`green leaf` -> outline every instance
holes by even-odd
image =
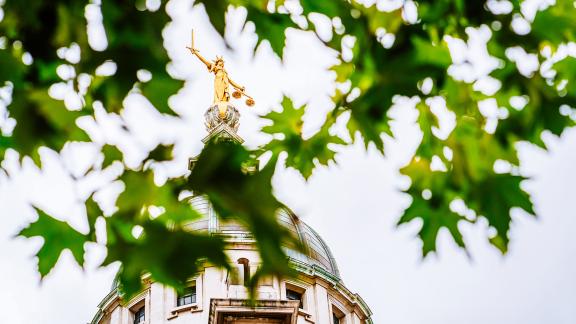
[[[2,69],[0,69],[0,87],[2,87],[6,81],[10,81],[18,83],[22,82],[22,79],[26,70],[24,64],[14,56],[14,54],[9,52],[9,50],[5,49],[0,49],[0,62],[2,62]]]
[[[262,131],[272,135],[276,134],[293,135],[291,134],[301,135],[303,122],[302,118],[305,112],[304,105],[296,108],[290,98],[284,96],[281,104],[282,108],[281,112],[273,111],[262,117],[269,120],[273,123],[262,128]]]
[[[297,170],[307,179],[311,176],[315,166],[315,162],[321,165],[328,165],[329,162],[334,160],[335,153],[328,145],[341,144],[346,144],[342,139],[329,133],[330,124],[326,123],[320,130],[311,137],[307,139],[303,139],[302,134],[302,117],[305,111],[304,106],[295,108],[290,98],[284,97],[282,104],[283,109],[281,113],[273,111],[262,118],[270,120],[273,124],[263,127],[262,131],[274,135],[283,135],[283,140],[274,139],[262,148],[263,151],[271,151],[276,157],[282,152],[288,153],[286,160],[286,166],[291,167]]]
[[[111,165],[113,162],[118,161],[122,162],[123,160],[123,154],[116,146],[108,144],[106,144],[102,147],[101,151],[104,156],[104,159],[102,165],[102,169],[103,169]]]
[[[145,160],[152,160],[160,162],[172,160],[173,156],[174,144],[168,145],[159,144],[155,149],[150,152],[147,159]]]
[[[423,64],[437,66],[446,69],[452,64],[452,61],[449,50],[446,43],[442,42],[439,44],[433,45],[429,40],[418,37],[413,37],[412,41],[414,45],[416,54],[414,58],[414,62],[418,64]]]
[[[285,228],[278,222],[276,214],[282,206],[274,196],[272,192],[271,180],[276,163],[274,158],[260,171],[251,170],[249,166],[254,165],[254,160],[244,148],[235,143],[222,142],[224,143],[209,143],[201,153],[189,179],[189,189],[198,194],[206,194],[219,216],[224,219],[233,217],[245,225],[254,236],[262,261],[262,266],[259,271],[263,274],[286,275],[291,272],[288,266],[286,255],[282,247],[286,245],[296,248],[301,248],[299,241]],[[251,289],[255,288],[256,282],[252,282]]]
[[[576,15],[576,9],[571,1],[558,1],[555,5],[545,10],[538,12],[532,24],[532,32],[541,39],[552,43],[557,46],[561,43],[572,42],[576,41],[576,22],[574,18]],[[554,32],[550,32],[552,29]]]
[[[84,263],[84,245],[88,240],[86,235],[80,233],[71,227],[65,222],[54,219],[36,207],[38,219],[19,232],[17,235],[29,238],[34,237],[42,237],[44,241],[41,247],[36,254],[38,258],[38,270],[42,278],[46,276],[56,264],[61,254],[65,250],[70,250],[76,261],[82,267]]]
[[[435,197],[433,192],[431,199],[427,200],[421,197],[421,192],[410,191],[413,201],[409,207],[404,212],[398,223],[400,225],[411,222],[416,219],[421,219],[422,225],[419,231],[418,235],[422,241],[423,245],[422,250],[424,257],[437,249],[436,243],[438,234],[440,229],[446,228],[452,236],[458,246],[465,248],[465,244],[461,233],[458,228],[459,221],[466,221],[466,219],[450,210],[449,206],[449,202],[443,201],[442,198]]]
[[[520,188],[520,183],[526,178],[507,174],[494,174],[473,186],[469,196],[467,198],[469,206],[488,220],[489,225],[493,227],[496,231],[496,236],[491,239],[491,242],[505,254],[509,241],[508,233],[510,228],[511,218],[510,213],[511,209],[515,207],[520,208],[530,214],[535,215],[532,203],[528,194]]]
[[[386,114],[392,103],[392,98],[394,94],[390,88],[376,86],[371,88],[366,92],[349,104],[350,118],[347,125],[350,137],[354,138],[357,132],[361,134],[366,148],[368,148],[369,144],[373,143],[378,151],[384,152],[384,143],[382,137],[383,133],[392,136],[391,130],[386,120]]]
[[[174,79],[166,73],[159,75],[153,75],[152,79],[149,81],[140,85],[142,93],[154,106],[161,113],[172,115],[177,115],[169,106],[168,103],[170,96],[174,95],[182,88],[184,81]]]
[[[228,5],[228,1],[220,0],[197,0],[194,4],[203,4],[212,25],[222,37],[224,37],[225,29],[225,15]]]
[[[270,13],[263,11],[253,6],[248,6],[247,9],[248,13],[247,20],[251,21],[255,24],[257,36],[258,35],[257,48],[265,39],[269,42],[273,51],[282,59],[286,38],[285,32],[287,28],[296,27],[296,26],[288,14]]]
[[[174,114],[167,104],[168,97],[176,92],[182,82],[174,80],[167,74],[166,67],[170,59],[165,48],[161,46],[151,46],[151,44],[163,44],[162,30],[170,20],[165,7],[165,0],[157,11],[138,10],[133,2],[113,1],[102,2],[103,23],[108,41],[108,46],[105,52],[95,53],[87,49],[89,56],[80,62],[80,69],[92,72],[105,61],[111,61],[117,64],[117,70],[114,76],[108,77],[96,77],[91,86],[90,100],[101,100],[108,111],[117,112],[121,110],[123,99],[138,81],[137,74],[139,70],[148,70],[153,76],[150,87],[145,84],[141,87],[143,92],[157,109],[163,113]]]
[[[0,161],[2,161],[5,153],[8,149],[13,147],[12,139],[13,138],[4,136],[0,133]]]
[[[342,13],[344,13],[346,9],[346,4],[340,1],[325,1],[305,0],[301,0],[300,3],[303,9],[304,13],[308,14],[309,13],[318,13],[323,14],[331,18],[338,16]]]
[[[391,11],[382,11],[377,8],[377,5],[373,5],[367,8],[361,5],[356,5],[355,9],[359,10],[366,16],[368,23],[369,28],[372,34],[377,37],[378,30],[383,28],[388,33],[396,34],[398,30],[404,23],[402,16],[403,14],[403,10],[399,9]]]
[[[138,224],[145,221],[151,217],[149,213],[148,208],[152,206],[162,207],[166,211],[157,219],[161,222],[175,226],[181,226],[187,221],[197,219],[201,216],[194,209],[178,200],[179,193],[186,187],[186,178],[173,179],[161,186],[157,186],[154,182],[154,175],[152,171],[147,170],[145,171],[127,171],[119,178],[125,183],[125,189],[119,196],[117,200],[118,211],[115,215],[120,218],[129,223]]]
[[[169,229],[160,223],[153,221],[148,221],[141,224],[143,229],[140,238],[131,237],[129,223],[124,223],[117,219],[112,218],[107,221],[109,235],[114,237],[108,245],[108,254],[104,265],[117,261],[123,262],[118,275],[121,290],[124,298],[128,299],[140,291],[142,284],[142,275],[149,274],[157,282],[175,287],[183,288],[187,280],[192,277],[201,269],[200,266],[205,260],[216,266],[227,268],[229,263],[227,255],[224,253],[225,243],[221,238],[205,234],[192,233],[182,229]]]
[[[98,203],[94,199],[94,195],[91,195],[85,202],[86,213],[88,221],[89,228],[89,232],[88,236],[91,241],[96,242],[97,240],[96,235],[96,231],[95,227],[97,219],[104,214]]]
[[[43,145],[58,151],[62,148],[67,141],[89,141],[89,138],[85,132],[76,125],[76,119],[86,113],[79,111],[68,111],[62,102],[55,100],[48,96],[46,89],[38,89],[36,90],[24,91],[16,90],[13,96],[13,101],[9,107],[9,115],[17,120],[17,124],[12,134],[12,141],[14,148],[22,154],[22,156],[28,155],[34,157],[37,163],[39,163],[38,156],[36,150]]]
[[[440,139],[435,136],[432,131],[433,127],[439,127],[438,123],[438,119],[436,115],[432,112],[429,106],[424,102],[419,102],[416,106],[419,112],[418,119],[417,121],[419,125],[423,135],[423,137],[417,152],[418,156],[420,156],[427,159],[431,159],[435,155],[441,153],[442,146],[440,144]]]
[[[560,82],[567,82],[566,88],[569,95],[576,98],[576,81],[573,76],[576,75],[576,57],[569,56],[562,60],[554,64],[553,68],[557,71],[559,75],[558,74],[557,80]]]
[[[342,0],[328,1],[301,0],[302,17],[309,22],[300,27],[292,21],[292,15],[279,8],[285,2],[276,0],[273,14],[268,0],[199,0],[204,6],[211,22],[222,36],[225,32],[225,12],[230,5],[247,8],[247,21],[254,23],[259,45],[268,40],[273,51],[282,58],[286,42],[286,28],[314,33],[309,14],[316,13],[333,19],[332,39],[319,41],[340,61],[332,68],[339,89],[333,97],[334,109],[316,134],[304,139],[301,131],[303,110],[284,103],[284,111],[265,116],[273,123],[263,129],[275,138],[265,146],[252,152],[236,146],[225,152],[208,147],[191,184],[174,178],[161,187],[155,186],[150,170],[127,171],[121,178],[127,188],[120,196],[116,213],[107,220],[111,235],[108,247],[122,247],[122,242],[139,254],[142,243],[131,234],[135,225],[144,226],[144,236],[181,230],[186,222],[199,216],[176,198],[185,188],[207,193],[222,217],[239,217],[254,233],[269,265],[264,272],[284,271],[285,260],[280,248],[283,235],[272,215],[281,206],[273,195],[270,180],[280,152],[287,152],[286,165],[297,169],[308,178],[315,168],[334,160],[334,145],[344,143],[328,131],[342,113],[349,113],[348,130],[353,138],[360,133],[366,147],[373,144],[383,153],[383,134],[391,135],[389,109],[395,96],[422,96],[417,83],[429,77],[435,82],[431,96],[442,96],[455,116],[455,128],[446,140],[437,139],[431,131],[438,121],[422,103],[419,107],[418,124],[425,135],[412,162],[400,171],[412,179],[411,195],[414,201],[403,220],[422,218],[425,225],[421,230],[425,254],[434,251],[438,229],[447,228],[460,246],[463,242],[455,224],[459,219],[445,207],[454,199],[462,198],[468,207],[485,216],[498,233],[489,239],[498,249],[506,250],[510,225],[509,208],[519,207],[533,214],[529,196],[520,188],[521,176],[495,175],[493,169],[495,160],[505,160],[514,165],[520,164],[514,147],[520,140],[545,147],[541,137],[545,130],[557,135],[575,124],[573,119],[559,113],[560,106],[576,107],[575,69],[574,58],[569,57],[555,64],[556,75],[548,74],[542,69],[529,78],[520,74],[517,65],[506,57],[506,49],[520,47],[544,61],[550,51],[553,56],[560,46],[575,41],[575,7],[571,1],[559,1],[536,14],[530,33],[518,36],[509,26],[516,15],[522,14],[519,0],[512,1],[512,13],[496,15],[484,8],[485,1],[418,1],[418,22],[404,23],[401,9],[384,13],[377,6]],[[58,151],[69,141],[90,141],[87,135],[75,125],[78,117],[92,114],[92,104],[99,99],[108,111],[121,112],[126,94],[138,88],[161,113],[174,114],[167,102],[182,87],[182,81],[173,79],[166,69],[170,62],[162,34],[171,19],[166,10],[166,0],[157,11],[144,10],[142,1],[103,1],[100,6],[108,45],[105,49],[93,50],[87,42],[85,2],[57,1],[10,1],[3,4],[4,17],[0,24],[3,43],[0,53],[0,87],[8,80],[13,86],[13,96],[7,112],[17,123],[12,135],[0,134],[0,160],[8,148],[39,161],[38,148],[44,145]],[[496,26],[495,21],[503,28],[493,28],[488,45],[489,53],[501,63],[490,75],[501,83],[501,89],[489,96],[475,90],[475,84],[453,80],[448,72],[452,63],[444,36],[468,40],[468,27]],[[73,64],[77,75],[86,74],[92,77],[81,112],[71,112],[47,94],[52,84],[60,81],[55,69],[66,62],[57,52],[60,47],[69,47],[74,41],[80,48],[81,60]],[[500,111],[508,110],[508,118],[499,119],[494,135],[483,130],[487,120],[478,110],[478,102],[488,98],[496,99]],[[156,250],[152,258],[157,276],[168,283],[176,283],[181,275],[162,268],[166,257]],[[131,265],[130,260],[125,264],[124,281],[139,284],[142,271],[150,271],[150,264]],[[262,150],[273,151],[272,161],[260,172],[254,172],[254,155]],[[114,76],[94,76],[96,68],[106,61],[116,62],[117,70]],[[105,166],[123,157],[116,147],[104,146]],[[169,147],[159,146],[147,160],[165,161],[171,157]],[[86,202],[92,236],[94,220],[102,213],[90,199]],[[530,99],[522,109],[515,109],[509,102],[516,96]],[[437,157],[446,165],[446,172],[431,171],[431,161]],[[149,82],[139,83],[137,74],[143,68],[154,76]],[[434,196],[428,201],[420,197],[423,189],[430,189]],[[162,207],[165,213],[151,217],[151,206]],[[34,59],[30,65],[24,65],[22,58],[26,52]],[[453,159],[444,156],[444,147],[451,148]],[[394,41],[382,44],[383,31]],[[206,248],[220,249],[220,245],[207,243]],[[115,251],[119,259],[129,259],[120,251]],[[74,78],[71,83],[78,89],[80,80]]]
[[[397,225],[401,225],[411,222],[417,219],[421,219],[422,225],[418,234],[423,243],[422,251],[424,256],[436,250],[436,244],[438,233],[442,228],[446,228],[458,246],[466,248],[462,235],[458,228],[458,222],[468,220],[449,209],[451,201],[459,197],[452,191],[453,187],[451,183],[453,176],[449,173],[431,170],[429,159],[416,157],[408,165],[401,169],[401,173],[410,177],[412,183],[410,188],[406,192],[412,196],[412,203],[404,212]],[[430,192],[430,197],[425,198],[423,193],[425,190]]]

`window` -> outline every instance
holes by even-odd
[[[238,260],[238,264],[241,265],[242,265],[243,283],[245,286],[249,286],[250,272],[249,260],[245,258],[241,258]]]
[[[332,313],[333,317],[333,324],[339,324],[341,323],[341,319],[336,313]]]
[[[300,302],[299,308],[303,309],[303,293],[290,289],[286,289],[286,298],[289,300],[296,300]]]
[[[196,286],[193,286],[186,288],[182,295],[178,295],[177,300],[177,306],[182,306],[191,304],[196,303]]]
[[[345,314],[338,308],[334,306],[332,306],[332,324],[340,324],[344,323]]]
[[[234,266],[230,274],[230,284],[235,285],[242,285],[249,286],[250,273],[250,269],[249,260],[245,258],[239,258],[237,265]]]
[[[144,323],[145,319],[145,308],[146,307],[142,306],[134,313],[134,324],[137,324]]]

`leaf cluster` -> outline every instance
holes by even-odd
[[[225,14],[230,7],[244,7],[258,37],[258,47],[267,44],[282,59],[288,28],[319,34],[313,18],[316,14],[328,18],[332,35],[319,41],[338,54],[339,62],[331,68],[337,86],[332,97],[333,108],[318,131],[306,139],[302,133],[304,107],[296,108],[289,98],[284,98],[281,111],[273,111],[263,117],[270,123],[262,129],[273,139],[254,153],[234,144],[208,145],[203,151],[191,176],[172,179],[160,187],[154,183],[154,175],[146,163],[171,159],[173,146],[160,144],[136,170],[125,167],[117,180],[125,185],[114,212],[105,216],[92,196],[85,201],[90,232],[83,233],[38,209],[38,219],[19,233],[26,237],[40,236],[45,240],[38,253],[40,276],[47,276],[64,250],[70,250],[78,264],[83,264],[86,243],[104,244],[109,252],[104,265],[119,261],[122,265],[118,278],[127,296],[140,289],[142,275],[148,274],[160,282],[177,287],[207,263],[228,267],[223,238],[187,231],[184,225],[200,215],[177,197],[188,189],[207,196],[221,218],[237,218],[252,231],[265,263],[252,282],[253,288],[260,276],[272,274],[290,275],[282,246],[290,244],[297,248],[298,243],[279,225],[274,215],[282,206],[274,196],[271,184],[275,166],[284,152],[285,164],[309,179],[316,167],[328,165],[334,159],[337,146],[350,145],[329,131],[342,119],[352,139],[385,153],[383,136],[392,136],[389,113],[395,96],[418,97],[418,123],[423,136],[414,157],[400,172],[412,180],[406,192],[413,200],[399,220],[399,224],[420,220],[422,225],[418,234],[423,243],[423,256],[436,250],[437,233],[444,227],[460,247],[467,247],[458,224],[486,219],[494,232],[486,238],[503,253],[508,249],[513,207],[535,215],[529,195],[520,186],[525,179],[517,171],[519,163],[515,146],[520,140],[546,148],[541,138],[544,131],[559,135],[574,123],[576,59],[563,53],[576,39],[576,9],[571,1],[561,0],[529,17],[524,14],[519,0],[512,0],[508,13],[494,13],[486,1],[446,0],[407,2],[400,7],[386,10],[349,0],[320,1],[298,0],[296,6],[281,0],[198,0],[192,5],[204,7],[214,28],[224,37],[226,25]],[[67,0],[44,1],[6,0],[1,6],[4,16],[0,21],[0,87],[10,95],[0,97],[0,106],[7,107],[6,117],[17,121],[14,129],[0,131],[0,161],[10,148],[40,164],[38,149],[43,146],[59,152],[69,142],[93,142],[76,122],[82,117],[95,115],[94,107],[99,104],[110,114],[119,114],[128,93],[141,92],[161,114],[174,115],[167,100],[181,88],[184,81],[175,79],[166,69],[170,60],[163,46],[162,30],[170,20],[164,0],[158,8],[148,8],[145,1],[107,1],[90,3]],[[498,81],[499,89],[491,93],[479,89],[474,82],[455,78],[450,70],[455,64],[448,45],[451,38],[467,42],[471,28],[488,28],[491,36],[487,43],[488,53],[500,63],[484,77]],[[430,98],[444,100],[447,110],[455,116],[455,128],[445,137],[437,135],[439,116],[430,109]],[[88,12],[100,12],[106,36],[106,46],[94,46],[88,36]],[[96,163],[83,176],[93,175],[124,158],[116,145],[104,144],[101,148],[103,163]],[[517,48],[537,59],[538,67],[530,74],[524,73],[508,53]],[[489,100],[504,112],[493,131],[486,128],[491,121],[478,107]],[[246,172],[246,165],[262,152],[272,152],[272,159],[259,171]],[[513,26],[518,19],[529,22],[530,32],[517,31]],[[493,166],[500,161],[511,165],[510,172],[497,173]],[[96,235],[96,222],[105,223],[105,238]],[[58,87],[69,89],[66,96],[57,97],[51,91]],[[452,207],[455,201],[464,201],[465,212]],[[102,73],[105,64],[116,66],[114,72]],[[149,81],[140,79],[141,71],[151,74]],[[431,80],[431,89],[423,90],[424,80]],[[411,8],[417,13],[416,19],[408,19]],[[151,212],[154,207],[163,211],[159,216]]]

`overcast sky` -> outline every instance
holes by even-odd
[[[439,253],[422,260],[420,242],[415,237],[418,227],[416,223],[400,228],[393,226],[411,199],[399,191],[409,183],[397,172],[412,156],[420,137],[410,99],[397,101],[390,114],[396,140],[386,139],[386,156],[356,144],[339,151],[336,165],[319,169],[307,183],[294,170],[281,170],[273,180],[277,196],[320,233],[332,249],[347,287],[363,296],[373,311],[375,323],[416,324],[507,323],[576,323],[576,248],[574,200],[576,177],[576,129],[567,130],[561,138],[546,136],[549,153],[526,144],[519,144],[522,174],[532,178],[523,184],[532,195],[538,219],[514,212],[511,233],[510,253],[504,257],[486,243],[487,226],[485,221],[475,225],[461,224],[471,257],[457,248],[445,231],[439,237]],[[170,69],[173,75],[187,80],[185,88],[169,102],[183,119],[162,118],[139,96],[127,98],[125,116],[132,134],[124,134],[118,127],[116,119],[99,112],[96,120],[83,120],[83,124],[98,142],[115,142],[125,151],[128,165],[136,165],[147,151],[160,141],[176,141],[176,160],[164,167],[164,174],[175,175],[185,172],[187,158],[199,153],[204,135],[203,114],[212,99],[212,75],[185,50],[193,27],[196,32],[196,46],[207,59],[223,53],[229,75],[257,100],[254,109],[237,104],[242,114],[240,134],[251,148],[268,140],[258,131],[262,124],[256,116],[278,106],[283,93],[290,95],[298,104],[309,103],[304,131],[314,133],[329,108],[334,76],[324,70],[336,61],[335,54],[322,48],[312,35],[290,31],[283,65],[265,45],[252,57],[251,51],[257,41],[251,26],[240,32],[243,11],[233,11],[230,16],[227,38],[235,51],[229,51],[209,24],[203,9],[190,10],[190,1],[173,1],[170,7],[174,22],[164,30],[165,45],[174,61]],[[53,152],[43,152],[44,164],[41,172],[27,163],[20,169],[10,153],[4,163],[14,176],[9,181],[0,174],[0,304],[2,323],[86,323],[94,316],[98,302],[108,293],[117,266],[96,269],[103,256],[101,247],[89,246],[87,269],[83,271],[73,264],[71,255],[66,253],[48,277],[40,284],[33,256],[42,240],[13,239],[14,234],[36,216],[26,203],[33,202],[81,230],[86,229],[81,201],[91,189],[98,188],[103,198],[122,189],[118,184],[108,185],[106,179],[114,176],[114,170],[74,183],[65,170],[79,173],[96,157],[94,147],[74,146],[66,149],[60,161]],[[454,44],[461,57],[474,53],[480,58],[482,50],[466,48],[466,44]],[[485,73],[490,60],[477,58],[474,73]],[[475,37],[481,41],[485,35],[480,30]],[[450,122],[442,127],[449,131]]]

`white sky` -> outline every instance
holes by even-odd
[[[532,195],[539,219],[515,213],[509,254],[504,258],[486,243],[486,223],[461,226],[471,253],[471,259],[458,249],[446,233],[441,233],[438,254],[422,261],[420,243],[415,237],[418,227],[416,223],[398,229],[393,226],[410,200],[398,191],[408,183],[397,171],[411,157],[420,138],[415,122],[416,114],[409,104],[400,102],[390,111],[397,140],[386,139],[386,159],[373,150],[364,151],[361,144],[341,149],[335,166],[319,169],[307,184],[294,170],[282,170],[273,181],[279,198],[322,235],[335,255],[348,288],[361,294],[373,310],[375,323],[508,323],[576,323],[576,237],[572,234],[576,225],[573,196],[576,180],[576,129],[568,130],[560,139],[546,135],[549,153],[528,145],[519,145],[522,173],[533,178],[524,185]],[[253,59],[250,52],[256,41],[251,27],[240,34],[239,28],[242,12],[233,12],[227,37],[235,52],[229,52],[209,24],[203,10],[190,10],[190,0],[172,3],[173,23],[165,29],[165,45],[174,61],[171,72],[188,80],[184,89],[171,99],[171,106],[183,116],[182,120],[162,118],[153,112],[145,101],[136,96],[127,100],[125,115],[133,134],[129,136],[118,131],[113,118],[99,112],[96,123],[83,121],[99,141],[114,141],[124,149],[128,164],[136,165],[146,151],[159,141],[177,141],[177,161],[164,167],[167,174],[180,174],[186,170],[186,159],[201,151],[201,139],[204,135],[203,114],[212,99],[212,75],[183,48],[189,43],[191,27],[196,31],[196,45],[208,59],[223,53],[231,77],[246,88],[257,101],[253,109],[238,103],[242,116],[240,134],[250,146],[260,145],[268,139],[257,131],[262,124],[256,116],[276,106],[284,92],[294,98],[297,104],[308,103],[305,128],[307,133],[313,132],[330,106],[329,96],[333,89],[333,76],[324,70],[335,62],[335,55],[323,49],[312,36],[290,31],[283,67],[268,46],[261,48]],[[85,323],[91,319],[98,303],[109,290],[116,267],[95,269],[102,258],[101,247],[89,246],[89,265],[84,272],[74,265],[68,252],[48,277],[40,284],[33,255],[42,241],[12,238],[16,232],[36,216],[26,205],[31,200],[81,230],[87,229],[79,199],[84,199],[91,188],[101,188],[114,170],[107,171],[108,176],[93,175],[75,184],[64,170],[79,172],[95,156],[91,147],[66,148],[64,162],[54,159],[54,153],[45,151],[43,173],[28,165],[20,172],[11,154],[4,163],[15,174],[9,182],[0,175],[0,306],[3,323]],[[476,73],[479,79],[487,73],[481,59],[478,67],[454,67]],[[119,191],[118,186],[105,185],[103,192]],[[455,44],[461,55],[468,55],[462,44]]]

